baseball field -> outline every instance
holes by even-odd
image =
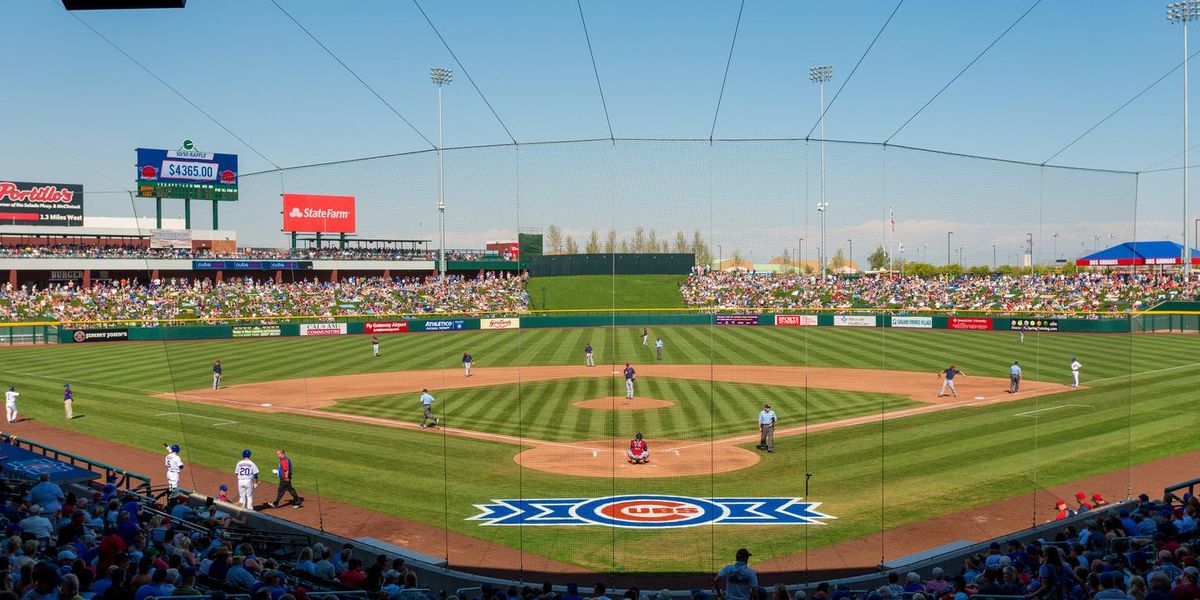
[[[269,473],[272,448],[285,446],[297,464],[296,485],[310,502],[280,516],[332,528],[356,519],[347,535],[366,535],[401,544],[461,567],[665,573],[710,571],[739,546],[751,546],[763,570],[795,570],[811,561],[866,567],[889,555],[921,549],[890,535],[913,523],[954,516],[965,523],[957,538],[971,537],[968,523],[1013,531],[1052,517],[1052,501],[1011,508],[1004,502],[1083,481],[1110,497],[1125,497],[1137,466],[1200,450],[1194,399],[1200,376],[1194,335],[1034,334],[933,330],[716,326],[651,328],[650,346],[642,346],[640,327],[410,333],[382,336],[382,356],[373,358],[368,336],[350,336],[15,347],[3,350],[0,383],[18,388],[24,420],[5,430],[86,454],[135,456],[156,481],[162,477],[154,457],[164,440],[184,445],[184,483],[211,494],[247,447]],[[701,498],[802,497],[830,518],[808,525],[712,525],[660,530],[590,526],[489,526],[479,507],[495,500],[596,498],[630,494],[660,494]],[[769,402],[780,417],[773,454],[757,450],[757,413]],[[642,431],[653,456],[648,465],[629,465],[623,455],[627,440]],[[962,372],[958,398],[938,398],[938,372],[954,362]],[[440,427],[419,429],[421,388],[433,393]],[[621,370],[627,360],[638,370],[635,401],[626,401]],[[1025,368],[1022,392],[1006,394],[1008,368],[1015,360]],[[62,382],[74,388],[76,420],[62,418]],[[1083,388],[1069,389],[1072,354],[1084,365]],[[211,363],[218,358],[224,366],[223,390],[211,391]],[[463,377],[462,352],[475,356],[475,375]],[[583,348],[592,343],[598,367],[583,367]],[[654,338],[664,339],[664,360],[654,359]],[[258,502],[273,499],[273,487],[260,487]],[[1181,469],[1176,481],[1196,475]]]

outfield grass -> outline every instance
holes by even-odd
[[[637,431],[645,432],[649,439],[705,439],[755,431],[754,418],[763,403],[768,403],[794,423],[800,414],[806,414],[809,424],[918,405],[905,396],[869,394],[835,390],[657,377],[638,377],[637,396],[673,401],[672,407],[633,411],[582,410],[572,406],[575,401],[624,396],[624,379],[587,377],[449,390],[439,393],[439,412],[447,426],[554,441],[585,441],[599,438],[630,437]],[[336,412],[406,421],[420,420],[411,394],[343,400],[327,409]]]
[[[39,420],[154,451],[163,439],[185,439],[178,412],[185,412],[187,461],[226,470],[237,460],[230,448],[263,450],[286,444],[303,466],[296,483],[304,491],[320,485],[321,495],[596,569],[670,571],[711,570],[735,548],[752,542],[757,560],[790,554],[1064,482],[1199,448],[1194,390],[1200,389],[1197,336],[1028,334],[1023,345],[1010,333],[835,328],[691,327],[652,330],[667,342],[666,363],[775,364],[899,369],[930,372],[930,393],[937,391],[933,372],[954,360],[967,374],[1003,376],[1012,360],[1020,360],[1028,378],[1066,382],[1068,357],[1079,355],[1088,389],[997,405],[957,409],[777,440],[777,452],[750,469],[722,475],[651,480],[579,478],[518,469],[515,446],[296,415],[255,413],[153,398],[154,393],[208,386],[212,360],[222,359],[228,384],[298,377],[445,367],[456,378],[462,350],[471,350],[482,369],[492,365],[579,364],[583,344],[591,340],[601,363],[650,361],[652,350],[640,346],[640,328],[612,328],[396,335],[383,337],[383,358],[368,360],[368,336],[152,343],[83,344],[0,349],[0,383],[23,391],[21,410]],[[483,527],[464,519],[476,513],[472,505],[496,498],[593,497],[626,493],[674,493],[698,496],[747,495],[804,496],[804,473],[813,473],[809,497],[839,519],[821,527],[704,527],[656,532],[594,528]],[[566,402],[538,382],[521,385],[522,406]],[[81,419],[61,421],[61,382],[71,381]],[[480,413],[479,428],[511,428],[516,421],[512,410]],[[479,395],[473,401],[439,392],[449,404],[485,411],[487,390],[461,390]],[[823,391],[808,390],[810,412],[821,402],[852,413],[854,397],[821,400]],[[658,416],[665,429],[683,426],[669,411]],[[1067,404],[1082,405],[1021,418],[1018,414]],[[211,427],[200,416],[237,421],[236,425]],[[588,435],[628,437],[610,425]],[[547,428],[546,415],[522,423]],[[673,548],[672,552],[639,553],[636,548]],[[681,382],[663,378],[663,395]],[[786,425],[797,417],[792,410],[780,415]],[[577,423],[561,429],[574,435],[582,431]],[[705,396],[718,411],[719,397]],[[443,493],[441,473],[450,475]]]
[[[526,284],[531,310],[595,309],[599,306],[621,309],[640,308],[679,308],[684,306],[678,286],[687,278],[681,275],[623,275],[619,277],[608,275],[580,275],[580,276],[531,277]]]

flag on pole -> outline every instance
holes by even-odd
[[[891,231],[894,235],[895,229],[895,223],[894,214],[891,208],[889,208],[889,212],[890,224]]]
[[[904,247],[902,242],[899,242],[898,245],[898,249],[899,253],[904,253]]]

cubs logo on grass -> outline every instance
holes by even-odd
[[[493,500],[491,504],[475,505],[482,513],[467,519],[478,521],[483,525],[565,526],[596,525],[627,528],[677,528],[711,524],[732,525],[815,525],[836,517],[816,511],[820,502],[801,502],[802,498],[714,498],[708,499],[662,495],[625,495],[586,499],[535,499]]]

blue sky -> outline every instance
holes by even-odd
[[[276,163],[286,166],[427,149],[424,142],[326,55],[268,0],[191,0],[186,10],[77,13]],[[1182,59],[1180,27],[1166,22],[1161,2],[1046,0],[892,142],[897,144],[1040,162]],[[90,32],[52,0],[23,0],[4,4],[0,59],[13,87],[0,97],[4,136],[0,149],[3,178],[84,183],[89,192],[131,186],[134,147],[176,148],[185,136],[205,150],[239,153],[243,174],[271,166],[203,117]],[[607,137],[608,133],[575,2],[421,2],[518,142]],[[651,2],[584,0],[583,5],[616,137],[708,138],[738,6],[735,1]],[[806,72],[815,64],[834,64],[830,99],[895,5],[889,2],[774,2],[747,0],[716,131],[717,138],[803,138],[817,118],[819,97]],[[455,66],[456,80],[446,91],[446,146],[501,144],[510,140],[411,2],[279,1],[432,140],[437,138],[436,95],[427,73],[432,65]],[[907,0],[826,117],[826,138],[881,142],[1031,4],[1027,2],[966,3]],[[910,211],[896,216],[912,235],[909,245],[932,245],[953,227],[972,232],[977,262],[990,262],[990,243],[1009,244],[1035,226],[1083,240],[1101,234],[1133,235],[1131,197],[1098,179],[1088,179],[1058,222],[1051,222],[1044,198],[1034,211],[1022,182],[1024,222],[1002,233],[982,227],[995,219],[956,217],[946,198],[973,201],[966,192],[940,199],[934,185],[925,205],[908,198]],[[1141,170],[1181,150],[1181,76],[1178,72],[1053,162],[1099,168]],[[525,159],[525,175],[512,175],[512,189],[487,190],[487,176],[461,174],[457,185],[484,209],[488,197],[522,196],[527,208],[496,227],[460,216],[461,242],[518,228],[543,226],[527,207],[559,203],[564,192],[539,197],[533,190],[549,188]],[[847,232],[880,230],[887,193],[886,163],[870,186],[855,182],[860,172],[844,162],[835,191],[847,205],[836,225]],[[1140,178],[1142,236],[1158,238],[1180,230],[1178,172]],[[662,228],[727,228],[687,207],[724,197],[712,182],[696,187],[697,194],[647,208],[646,223]],[[803,186],[809,205],[816,197],[805,183],[788,193],[761,193],[764,206],[796,214],[776,241],[743,244],[760,260],[814,227],[812,210],[789,207]],[[412,190],[397,192],[429,213],[377,215],[397,235],[430,237],[435,216]],[[564,191],[583,185],[610,189],[593,194],[601,206],[616,193],[589,165],[591,157],[564,171],[544,168]],[[715,169],[701,153],[671,148],[654,174],[669,185],[685,172],[704,173]],[[269,215],[273,199],[266,182],[247,182],[243,201],[228,214],[245,222]],[[627,226],[618,206],[637,196],[625,192],[602,219],[561,217],[566,227]],[[89,196],[89,213],[128,214],[128,198],[101,194]],[[972,174],[922,162],[912,169],[932,169],[956,187]],[[314,187],[355,187],[346,174],[329,172]],[[740,156],[715,166],[722,180],[742,171]],[[470,171],[508,169],[508,158],[491,158]],[[383,173],[376,194],[405,185]],[[745,232],[765,230],[768,224],[747,218]],[[294,190],[343,194],[344,189]]]

